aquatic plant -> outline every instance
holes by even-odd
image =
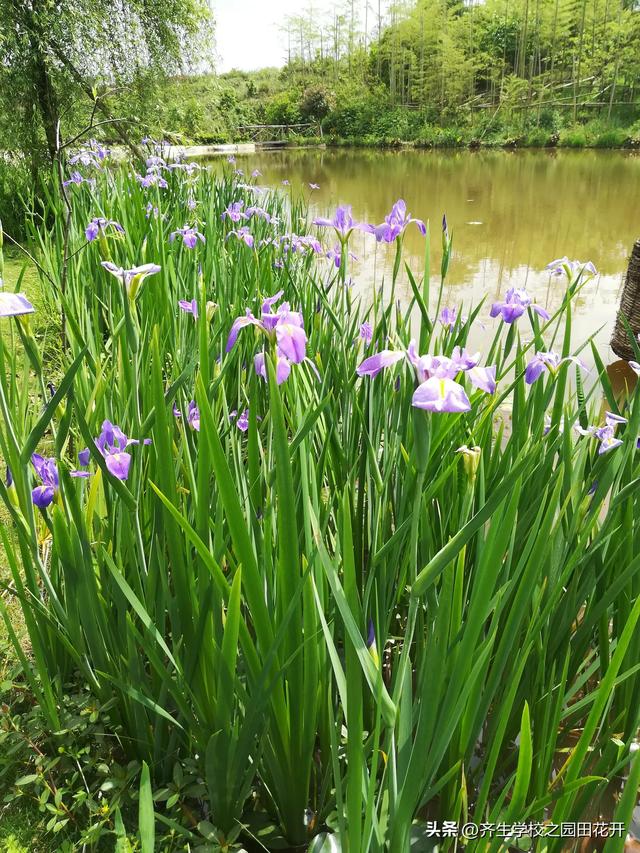
[[[59,700],[70,673],[77,673],[97,702],[108,703],[124,751],[146,762],[159,786],[171,777],[176,756],[194,760],[203,783],[188,809],[195,819],[178,827],[186,842],[231,845],[254,835],[266,846],[340,844],[343,850],[404,853],[433,833],[434,823],[507,826],[493,848],[534,833],[537,826],[583,820],[610,784],[625,788],[611,815],[623,825],[630,817],[640,764],[632,755],[640,718],[640,559],[638,554],[640,401],[635,391],[625,403],[615,398],[596,347],[572,344],[572,303],[590,279],[569,264],[561,308],[552,315],[530,295],[514,289],[492,307],[441,311],[442,290],[402,265],[402,232],[410,223],[429,233],[399,202],[370,239],[394,240],[396,253],[390,296],[376,290],[368,303],[350,296],[344,266],[327,265],[324,233],[338,234],[342,256],[355,222],[345,206],[303,241],[294,235],[308,213],[296,195],[267,190],[245,231],[253,194],[235,176],[176,169],[156,152],[149,181],[121,169],[94,169],[91,196],[81,186],[73,196],[67,266],[62,277],[64,202],[53,192],[33,239],[64,327],[60,374],[51,378],[22,313],[33,311],[26,295],[0,293],[0,451],[11,476],[0,490],[10,521],[0,532],[34,653],[27,659],[10,628],[29,686],[52,731],[60,729]],[[103,263],[84,233],[97,209],[124,228]],[[406,270],[412,303],[398,307],[393,287]],[[470,349],[470,331],[484,321],[484,358]],[[183,224],[188,200],[196,201],[199,233]],[[444,222],[442,279],[451,259],[451,236]],[[150,806],[160,821],[178,823],[160,799]],[[468,850],[487,849],[487,838],[468,837]],[[603,395],[608,409],[604,426],[598,414]],[[547,850],[559,850],[560,840],[546,838]]]

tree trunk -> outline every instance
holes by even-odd
[[[47,62],[38,33],[37,23],[34,18],[32,13],[27,13],[25,20],[30,45],[31,63],[31,74],[37,106],[39,111],[45,135],[49,157],[52,163],[56,155],[58,148],[58,132],[59,112],[57,96],[48,69]]]
[[[40,52],[34,59],[34,79],[39,109],[47,143],[47,147],[50,159],[54,160],[58,150],[58,129],[59,115],[57,99],[44,58]]]

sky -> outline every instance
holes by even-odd
[[[218,56],[217,71],[223,73],[234,68],[249,70],[270,66],[281,66],[285,63],[286,53],[285,35],[279,29],[287,15],[299,14],[302,6],[301,0],[213,0],[213,8],[216,25],[216,48]],[[317,1],[314,5],[320,8],[323,4]]]
[[[279,29],[286,15],[295,15],[300,8],[300,0],[213,0],[213,12],[216,23],[216,51],[218,55],[217,70],[222,73],[236,67],[247,71],[272,65],[283,66],[286,55],[285,38]]]

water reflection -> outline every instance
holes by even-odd
[[[576,310],[576,343],[605,325],[596,338],[599,345],[606,348],[611,333],[618,296],[631,246],[638,235],[638,208],[640,200],[640,156],[625,152],[569,151],[452,151],[290,150],[255,154],[237,161],[247,172],[257,167],[263,174],[260,182],[279,187],[285,177],[295,190],[301,187],[310,198],[312,213],[324,215],[339,203],[352,203],[355,218],[379,224],[397,198],[404,198],[411,214],[432,221],[432,283],[437,287],[440,262],[440,220],[445,211],[455,241],[446,298],[450,304],[489,302],[512,286],[527,287],[551,312],[559,305],[565,286],[564,278],[550,278],[543,268],[550,260],[563,255],[595,262],[600,274],[583,291]],[[359,258],[352,271],[356,289],[365,294],[391,272],[394,251],[376,244],[374,238],[355,234],[354,249]],[[421,276],[424,266],[424,240],[414,227],[407,232],[405,247],[411,268]],[[411,298],[406,277],[397,289],[400,298]],[[308,182],[319,183],[321,189],[311,192]]]

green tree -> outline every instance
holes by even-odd
[[[187,66],[197,47],[208,47],[212,33],[212,23],[206,0],[0,0],[0,112],[5,118],[4,135],[11,145],[31,154],[35,162],[54,157],[57,150],[59,129],[73,131],[80,99],[90,98],[104,121],[113,117],[104,99],[96,99],[97,94],[132,84],[138,76],[150,71],[170,73]],[[127,133],[121,124],[116,130],[122,137]]]

